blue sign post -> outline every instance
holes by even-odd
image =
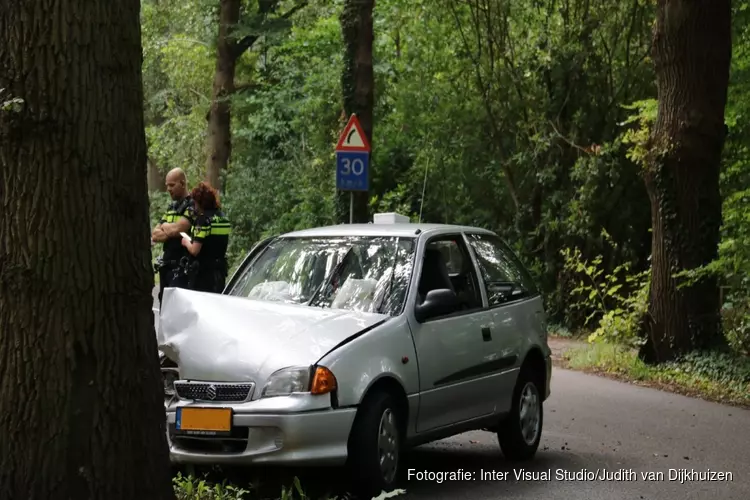
[[[353,223],[353,192],[358,191],[369,192],[369,163],[371,147],[357,117],[353,114],[343,131],[336,147],[336,186],[338,190],[350,191],[350,223]]]

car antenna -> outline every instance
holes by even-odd
[[[429,157],[428,157],[426,162],[425,169],[425,174],[423,184],[422,198],[421,199],[420,206],[419,223],[421,223],[422,217],[423,207],[424,201],[427,182],[427,178],[429,163]]]

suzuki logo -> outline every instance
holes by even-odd
[[[210,400],[215,400],[217,396],[217,393],[215,385],[209,385],[207,389],[207,398]]]

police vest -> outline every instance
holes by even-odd
[[[193,217],[192,209],[193,203],[191,196],[188,196],[182,200],[172,202],[163,216],[160,223],[176,223],[183,217],[189,218],[192,225]],[[189,255],[186,248],[182,246],[181,241],[182,237],[180,236],[174,238],[170,238],[163,243],[164,261],[178,261],[184,256]]]

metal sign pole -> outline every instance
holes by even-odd
[[[353,224],[353,209],[354,205],[353,200],[353,193],[354,192],[350,191],[350,196],[349,223],[352,224]]]

